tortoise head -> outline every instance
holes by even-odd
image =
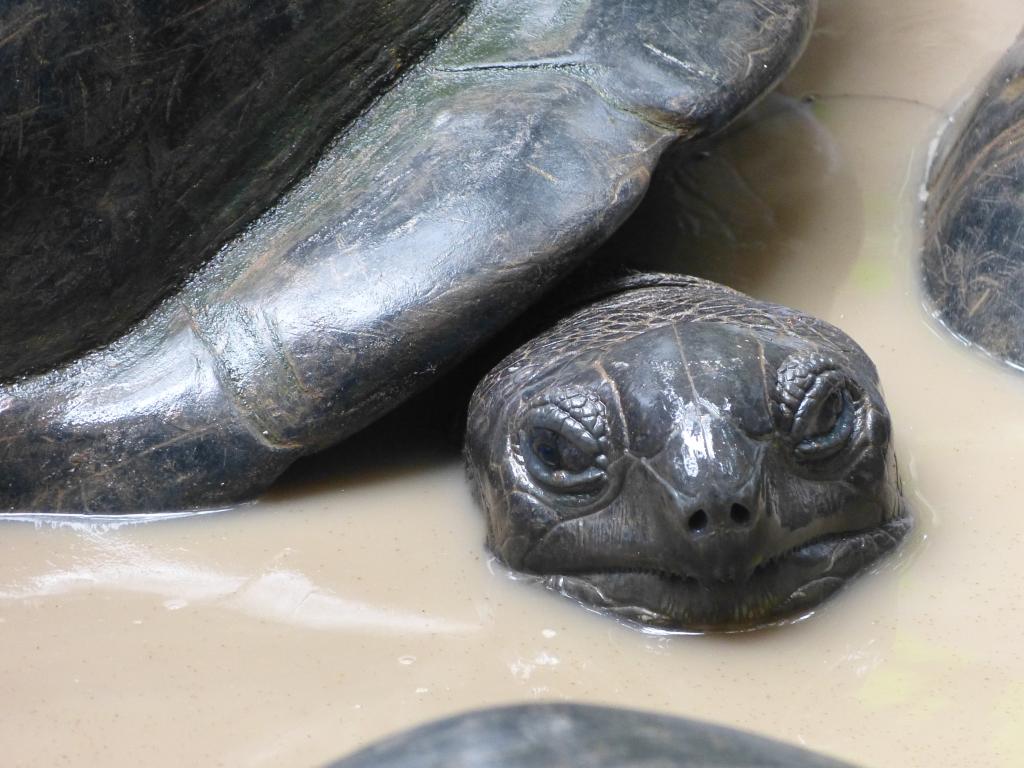
[[[724,629],[754,626],[806,612],[895,545],[910,524],[902,503],[890,434],[890,422],[872,362],[850,338],[825,322],[697,279],[650,277],[642,285],[603,299],[566,318],[504,360],[478,386],[470,407],[466,449],[470,475],[488,519],[488,546],[512,568],[546,577],[549,585],[589,605],[648,625],[678,629]]]

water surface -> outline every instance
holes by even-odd
[[[655,709],[752,729],[869,766],[1018,766],[1024,764],[1024,611],[1024,561],[1020,509],[1024,447],[1024,378],[949,340],[923,312],[915,271],[920,184],[930,142],[956,105],[1024,26],[1019,0],[825,0],[810,51],[782,92],[703,162],[665,175],[648,205],[667,224],[631,246],[636,261],[684,260],[700,273],[824,317],[853,334],[878,363],[894,420],[900,463],[919,525],[905,550],[798,625],[741,635],[664,637],[641,634],[526,584],[510,581],[482,549],[483,529],[450,443],[414,427],[394,426],[308,463],[262,503],[227,513],[131,525],[7,522],[0,537],[0,736],[5,764],[310,765],[336,757],[381,735],[465,708],[527,700],[567,699]]]

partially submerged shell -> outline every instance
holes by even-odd
[[[257,212],[262,194],[240,206],[209,238],[188,227],[163,230],[172,277],[204,260],[212,243],[227,239],[220,251],[119,339],[60,367],[0,385],[0,510],[119,512],[218,506],[246,499],[264,488],[294,460],[352,434],[431,381],[511,321],[618,226],[638,203],[660,153],[673,141],[705,134],[726,124],[780,78],[799,55],[813,18],[814,0],[646,0],[626,4],[613,0],[482,0],[436,49],[346,127],[315,164],[252,225],[232,237],[237,223]],[[98,332],[42,339],[37,357],[7,359],[5,375],[48,364],[65,351],[107,336],[171,284],[161,276],[147,300],[107,290],[99,301],[118,319]],[[242,115],[229,130],[210,133],[213,163],[262,122],[259,115]],[[155,196],[136,214],[157,220],[162,209],[181,201]],[[145,260],[125,277],[128,285],[148,286],[151,264]],[[438,0],[440,30],[458,17],[461,5]],[[18,324],[9,343],[16,347],[33,337],[38,323]],[[275,191],[288,184],[292,162],[274,172]],[[179,14],[200,14],[207,5],[196,1]],[[87,270],[78,261],[68,267],[67,280]],[[122,191],[115,184],[101,200],[117,201]],[[221,213],[215,194],[200,204]],[[172,38],[160,55],[176,56]],[[37,22],[22,19],[26,36]],[[47,221],[32,230],[42,238]]]
[[[940,320],[957,335],[1007,363],[1024,367],[1024,36],[1010,48],[985,83],[969,109],[944,140],[943,150],[929,178],[923,260],[923,279],[928,298]]]
[[[852,766],[809,751],[742,731],[683,718],[615,708],[561,703],[542,703],[467,712],[400,733],[332,764],[334,768],[589,768],[831,768],[848,768]]]
[[[14,0],[0,6],[0,162],[4,178],[0,193],[0,251],[4,275],[0,313],[0,380],[47,368],[118,336],[263,211],[313,162],[327,140],[350,122],[467,14],[472,0],[414,0],[329,2],[310,0],[271,3],[126,0]]]

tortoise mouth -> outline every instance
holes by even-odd
[[[544,584],[589,608],[613,615],[646,628],[672,632],[743,631],[807,617],[817,605],[898,546],[912,526],[912,518],[902,504],[898,514],[875,527],[814,537],[759,564],[747,578],[735,581],[704,581],[684,572],[651,568],[611,568],[545,576]]]

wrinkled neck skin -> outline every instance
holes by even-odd
[[[488,546],[512,569],[544,577],[548,585],[586,605],[653,628],[688,631],[747,629],[805,614],[896,545],[910,527],[890,438],[890,421],[873,363],[849,336],[821,320],[695,278],[651,276],[574,313],[506,358],[477,387],[470,408],[465,444],[469,473],[488,521]]]

